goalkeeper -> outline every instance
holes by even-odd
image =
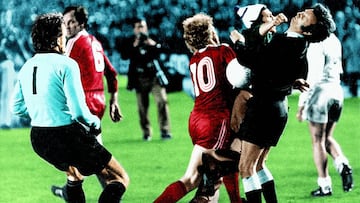
[[[82,187],[83,175],[97,174],[105,178],[107,184],[99,198],[100,203],[105,203],[119,202],[129,183],[129,178],[125,170],[106,148],[97,142],[95,135],[100,132],[100,122],[99,118],[91,114],[85,102],[85,97],[81,82],[79,68],[74,60],[64,55],[65,47],[65,37],[66,29],[62,15],[53,13],[38,16],[32,28],[32,40],[36,54],[24,64],[19,73],[13,96],[13,113],[22,116],[29,116],[31,120],[31,143],[34,150],[39,156],[61,171],[65,171],[68,177],[66,188],[67,192],[67,202],[85,203],[85,195]]]

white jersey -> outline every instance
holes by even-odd
[[[23,116],[30,116],[32,126],[43,127],[55,127],[68,125],[77,121],[85,125],[90,126],[100,127],[100,120],[95,116],[91,114],[85,102],[85,97],[81,82],[79,68],[76,62],[72,59],[66,56],[56,53],[40,53],[31,58],[24,64],[19,73],[13,96],[13,112],[18,115]]]
[[[323,123],[327,122],[328,110],[333,102],[335,102],[342,106],[344,97],[341,85],[340,75],[343,73],[342,62],[342,48],[339,39],[332,33],[328,38],[321,42],[317,43],[311,43],[308,49],[307,55],[309,67],[308,78],[307,80],[310,85],[309,91],[302,93],[299,98],[299,106],[305,106],[303,118],[311,121]]]

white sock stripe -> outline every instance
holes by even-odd
[[[339,156],[335,158],[333,164],[334,162],[334,165],[336,169],[339,172],[337,173],[341,173],[343,168],[343,164],[348,165],[349,165],[349,163],[348,159],[344,156]]]
[[[255,174],[247,178],[244,178],[242,179],[244,191],[245,193],[256,190],[260,190],[261,189],[261,185],[257,174]]]
[[[269,168],[264,167],[263,169],[257,172],[259,179],[260,183],[263,184],[270,181],[274,179],[271,173],[268,169]]]
[[[331,187],[332,185],[331,177],[329,176],[328,176],[324,178],[320,177],[319,176],[317,182],[319,186],[323,188],[327,187]]]

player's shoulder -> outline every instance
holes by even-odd
[[[60,54],[53,54],[52,57],[53,57],[52,59],[53,61],[57,61],[60,65],[61,64],[65,66],[72,67],[77,67],[78,65],[78,64],[75,60],[70,57],[66,55]]]
[[[220,46],[227,48],[231,46],[227,43],[222,43],[221,42]]]
[[[226,43],[221,43],[219,47],[220,49],[224,50],[228,50],[232,51],[232,49],[230,45]]]

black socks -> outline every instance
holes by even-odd
[[[270,181],[269,181],[261,185],[262,189],[263,195],[267,203],[278,203],[277,198],[275,190],[275,185],[273,180],[272,180]]]
[[[112,182],[105,187],[99,198],[99,203],[119,203],[121,199],[121,198],[124,193],[126,189],[124,185],[122,183],[118,182]]]
[[[83,180],[79,181],[73,181],[67,180],[67,183],[65,187],[65,194],[67,195],[68,203],[85,203],[85,196],[84,192],[82,188],[82,184]]]
[[[246,199],[248,203],[261,203],[262,201],[261,190],[252,190],[254,191],[250,191],[245,193],[246,195]]]

